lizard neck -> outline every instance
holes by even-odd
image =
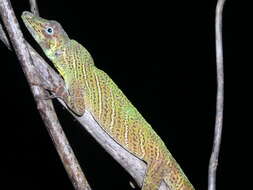
[[[93,59],[92,58],[88,51],[80,44],[74,40],[71,40],[68,42],[62,47],[58,49],[56,53],[60,54],[52,57],[54,58],[50,58],[56,68],[62,76],[64,78],[65,82],[67,82],[71,80],[79,78],[82,71],[84,67],[90,67],[94,65]]]

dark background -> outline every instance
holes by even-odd
[[[216,76],[214,38],[214,20],[215,0],[197,1],[144,2],[138,1],[122,1],[118,2],[110,1],[39,1],[40,13],[42,17],[59,21],[71,38],[75,39],[86,47],[92,55],[97,66],[109,74],[162,138],[197,190],[207,189],[207,176],[208,164],[212,143],[215,112]],[[9,189],[73,189],[48,134],[38,113],[33,99],[17,58],[0,43],[1,69],[1,105],[2,109],[1,120],[1,138],[4,149],[1,154],[4,159],[2,163],[4,170],[1,181],[7,184]],[[234,78],[235,65],[236,61],[235,30],[239,22],[233,12],[234,3],[228,0],[224,14],[224,34],[226,95],[224,129],[217,180],[218,189],[226,189],[233,184],[232,189],[239,183],[235,174],[238,166],[235,161],[240,152],[239,146],[234,139],[235,134],[240,135],[236,129],[239,119],[240,109],[235,109],[239,104],[236,100],[237,94],[242,87]],[[118,189],[130,190],[129,182],[131,178],[62,107],[55,101],[56,108],[61,122],[65,131],[91,186],[95,190],[107,189],[114,190]],[[28,0],[11,1],[26,37],[35,46],[34,41],[28,33],[20,19],[21,12],[29,9]]]

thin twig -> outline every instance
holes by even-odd
[[[29,0],[30,4],[30,8],[32,13],[37,16],[39,16],[39,10],[37,5],[37,1],[35,0]]]
[[[91,190],[85,178],[70,146],[65,135],[64,134],[54,110],[51,100],[44,100],[36,97],[45,97],[46,93],[42,88],[37,86],[33,86],[32,83],[41,81],[40,79],[36,74],[33,64],[32,60],[20,29],[9,0],[0,0],[0,13],[4,24],[6,28],[12,44],[15,51],[21,64],[23,70],[26,76],[36,101],[39,112],[54,142],[59,155],[70,178],[76,190]]]
[[[225,1],[226,0],[218,0],[216,8],[215,23],[216,48],[216,55],[217,83],[217,87],[216,108],[216,116],[213,146],[212,152],[209,163],[208,180],[208,190],[216,190],[216,171],[217,173],[218,160],[220,148],[222,132],[223,120],[224,98],[224,78],[223,59],[223,55],[222,34],[222,14]]]

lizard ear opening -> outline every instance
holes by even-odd
[[[56,50],[55,55],[57,57],[61,56],[63,53],[63,51],[61,50]]]

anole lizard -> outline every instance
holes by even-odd
[[[147,165],[146,173],[141,190],[158,190],[162,181],[166,183],[170,190],[195,190],[185,175],[160,138],[118,87],[106,73],[96,67],[90,54],[83,46],[74,40],[70,39],[59,23],[55,21],[50,21],[34,15],[29,12],[23,12],[22,18],[29,31],[62,76],[65,82],[68,93],[60,96],[73,112],[81,117],[86,109],[90,112],[98,123],[117,143],[140,159],[144,160]]]

